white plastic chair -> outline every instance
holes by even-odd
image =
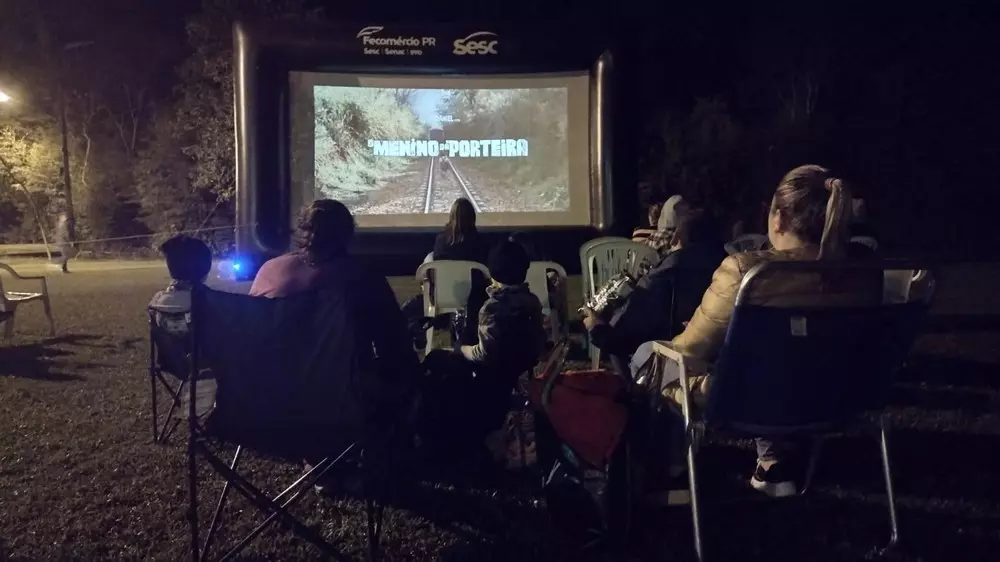
[[[655,262],[658,256],[658,251],[646,245],[622,238],[614,238],[591,244],[586,249],[586,257],[584,271],[584,303],[601,287],[621,272],[626,271],[635,275],[639,266],[643,261],[650,262]],[[598,369],[600,361],[600,350],[591,344],[590,352],[593,368]]]
[[[432,271],[434,283],[422,283],[425,317],[435,318],[439,315],[453,313],[465,309],[472,287],[472,270],[480,271],[485,277],[489,278],[489,272],[486,266],[477,262],[454,260],[435,260],[418,267],[415,275],[417,280],[423,282]],[[427,341],[425,352],[429,353],[433,348],[434,325],[427,329]]]
[[[554,271],[559,279],[560,287],[566,287],[567,274],[565,270],[559,263],[548,261],[533,261],[529,266],[526,276],[530,291],[541,301],[543,314],[549,318],[550,326],[550,336],[553,341],[558,341],[564,330],[557,313],[560,308],[556,303],[550,303],[548,288],[548,271]],[[560,303],[565,310],[566,303]]]
[[[878,250],[878,244],[876,239],[872,237],[868,236],[856,236],[850,238],[850,243],[857,243],[862,244],[866,246],[874,252]]]
[[[600,237],[589,241],[581,245],[579,252],[581,268],[581,273],[583,276],[583,297],[585,302],[589,297],[590,286],[589,277],[587,273],[588,269],[589,261],[593,248],[600,245],[613,242],[631,241],[630,239],[622,237]]]
[[[433,251],[427,254],[423,260],[422,265],[430,263],[434,261],[434,255]],[[432,275],[420,280],[422,288],[426,288],[425,285],[432,284],[433,282]]]
[[[40,281],[40,292],[19,292],[13,291],[9,292],[3,289],[2,280],[0,278],[0,322],[4,323],[4,339],[8,340],[13,336],[15,324],[15,316],[18,305],[34,301],[41,301],[43,305],[45,314],[48,320],[50,329],[50,335],[55,335],[55,331],[46,279],[44,276],[22,276],[8,265],[0,263],[0,269],[10,274],[14,279],[28,281]]]
[[[770,248],[769,238],[763,234],[745,234],[735,238],[724,246],[727,254],[731,255],[747,251],[762,250]]]
[[[593,248],[593,254],[588,259],[588,265],[587,272],[590,283],[588,295],[593,295],[602,287],[615,276],[624,271],[637,276],[640,264],[644,262],[654,264],[659,255],[656,250],[644,244],[629,241],[628,244],[602,244]]]
[[[883,303],[888,304],[899,304],[911,301],[911,289],[914,283],[919,283],[928,280],[932,283],[933,281],[928,270],[917,270],[902,269],[898,270],[885,270],[883,274],[884,275],[883,288]]]
[[[585,301],[613,277],[623,271],[627,271],[633,274],[637,273],[638,265],[644,261],[655,262],[658,256],[658,252],[645,244],[635,242],[625,238],[603,238],[596,242],[592,241],[581,248],[582,268]]]

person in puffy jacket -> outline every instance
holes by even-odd
[[[772,199],[768,220],[768,236],[773,249],[738,253],[727,257],[713,274],[711,284],[684,330],[671,341],[670,345],[685,356],[688,369],[701,373],[688,378],[695,407],[703,407],[712,379],[709,367],[718,355],[734,312],[736,297],[744,277],[755,265],[768,261],[791,260],[845,260],[851,258],[849,244],[852,199],[847,185],[825,168],[813,164],[793,169],[782,179]],[[822,283],[815,273],[792,273],[768,277],[757,282],[748,302],[782,306],[860,306],[878,304],[881,300],[881,272],[857,271],[843,276],[836,284]],[[750,485],[774,498],[795,494],[800,447],[795,441],[774,441],[757,439],[758,463]],[[676,365],[667,361],[664,372],[664,396],[678,405],[682,402]]]

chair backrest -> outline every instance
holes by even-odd
[[[253,443],[271,450],[286,448],[299,450],[322,442],[328,434],[337,433],[347,436],[365,429],[373,417],[370,407],[378,401],[382,381],[374,363],[371,344],[358,340],[346,291],[336,286],[324,290],[278,299],[270,299],[217,291],[199,285],[192,293],[192,361],[195,372],[209,367],[217,382],[216,406],[207,425],[213,433],[248,445]]]
[[[190,330],[183,336],[168,332],[165,328],[159,325],[157,321],[157,311],[153,309],[147,309],[150,332],[150,344],[155,350],[156,367],[181,379],[186,379],[189,374],[188,355],[191,349]]]
[[[855,236],[850,238],[851,243],[861,244],[867,247],[874,252],[878,250],[878,244],[876,239],[870,236]]]
[[[832,264],[820,262],[772,262],[755,267],[745,277],[713,377],[706,418],[711,423],[733,427],[765,435],[800,428],[838,425],[865,411],[883,409],[895,373],[901,365],[918,332],[928,307],[925,302],[885,305],[822,307],[785,307],[748,304],[755,276],[766,268],[819,272],[852,269],[872,269],[883,264]]]
[[[433,252],[429,252],[425,257],[422,263],[422,264],[426,264],[431,262],[434,261],[434,254]]]
[[[725,245],[726,252],[730,255],[746,251],[763,250],[770,247],[770,242],[767,236],[762,234],[749,233],[751,234],[744,234],[733,239]]]
[[[534,261],[530,263],[528,271],[526,275],[526,280],[532,293],[536,296],[543,305],[543,309],[548,309],[552,307],[549,302],[548,283],[548,272],[553,271],[558,275],[564,284],[567,276],[564,268],[559,263],[548,261]]]
[[[3,286],[3,275],[0,275],[0,311],[4,312],[12,310],[8,302],[7,295]],[[6,272],[11,275],[12,278],[16,279],[20,276],[13,268],[6,264],[0,263],[0,271]]]
[[[468,299],[473,286],[473,271],[478,271],[488,279],[489,272],[486,266],[477,262],[454,260],[436,260],[423,264],[417,269],[416,278],[421,281],[425,279],[429,272],[433,272],[434,282],[431,286],[424,284],[424,301],[426,310],[436,315],[463,309],[467,306]]]
[[[608,241],[593,245],[589,249],[584,273],[585,279],[585,296],[589,297],[616,275],[624,271],[635,274],[639,266],[643,261],[652,262],[658,254],[654,249],[644,244],[626,239]]]
[[[622,237],[610,236],[612,237],[599,237],[588,241],[581,245],[579,252],[581,264],[581,266],[584,270],[589,256],[589,252],[592,247],[610,242],[632,241],[630,239]]]
[[[581,245],[579,252],[581,268],[581,274],[583,277],[583,291],[585,301],[589,293],[590,288],[588,269],[593,248],[600,245],[613,242],[631,241],[630,239],[622,237],[600,237],[588,241]]]

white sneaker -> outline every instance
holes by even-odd
[[[769,469],[764,469],[762,465],[758,462],[755,472],[750,481],[751,487],[773,498],[780,498],[793,496],[797,494],[797,490],[795,482],[788,473],[786,465],[781,463],[775,463],[771,465]]]

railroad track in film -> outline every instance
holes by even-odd
[[[448,213],[454,201],[459,198],[466,198],[471,202],[477,213],[481,212],[483,207],[482,201],[475,189],[466,179],[453,162],[446,157],[435,157],[430,159],[426,180],[426,190],[424,206],[424,213]]]

